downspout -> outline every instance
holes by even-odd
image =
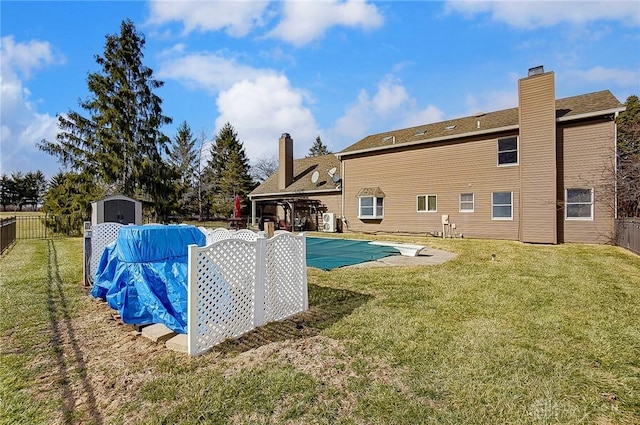
[[[345,227],[346,227],[348,231],[348,224],[347,220],[345,216],[345,182],[346,180],[344,163],[341,158],[340,160],[341,174],[340,174],[342,179],[341,186],[341,218],[343,225],[343,233]]]
[[[617,137],[617,120],[619,113],[617,110],[614,114],[614,220],[618,220],[618,198],[617,189],[618,191],[617,182],[617,172],[618,160]]]

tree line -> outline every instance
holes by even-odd
[[[157,222],[167,222],[177,215],[195,218],[228,217],[233,211],[235,197],[239,196],[245,206],[248,193],[277,169],[277,160],[260,160],[253,171],[238,135],[230,122],[224,125],[210,144],[209,151],[203,154],[206,136],[195,137],[186,121],[182,121],[173,140],[162,133],[161,127],[173,122],[162,110],[162,99],[154,92],[164,85],[143,62],[145,38],[129,19],[121,22],[120,33],[107,35],[103,55],[94,56],[100,70],[87,75],[88,98],[79,101],[81,112],[71,110],[57,116],[59,132],[54,140],[43,140],[37,144],[39,149],[53,156],[67,171],[59,172],[47,183],[40,171],[24,174],[2,175],[0,201],[5,211],[10,205],[20,210],[25,206],[38,207],[54,216],[67,216],[65,229],[60,228],[52,221],[53,230],[68,233],[73,229],[81,230],[83,221],[90,217],[90,202],[110,195],[121,194],[142,201],[145,213]],[[329,152],[318,137],[309,154]]]

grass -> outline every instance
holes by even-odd
[[[451,240],[393,237],[397,240],[422,244],[459,253],[455,259],[438,266],[359,269],[308,270],[310,310],[287,322],[269,325],[193,359],[131,336],[129,329],[109,320],[108,308],[89,299],[80,285],[82,239],[20,241],[0,262],[0,338],[0,423],[168,423],[467,424],[574,424],[578,423],[639,424],[640,416],[640,258],[616,247],[579,245],[544,246],[501,241]]]

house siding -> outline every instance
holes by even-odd
[[[344,158],[344,214],[349,224],[348,230],[362,232],[396,232],[429,233],[442,231],[441,216],[445,214],[449,215],[450,223],[456,223],[456,232],[467,237],[501,239],[519,239],[519,166],[497,167],[497,137],[472,139],[456,143],[437,144],[411,149],[400,149],[380,155],[355,156]],[[376,186],[385,193],[384,204],[384,218],[380,220],[358,220],[358,201],[357,194],[362,188]],[[508,191],[513,193],[513,220],[491,220],[492,193]],[[416,196],[437,194],[437,212],[417,212]],[[474,193],[474,212],[459,212],[459,193]],[[499,137],[514,136],[518,133],[503,133]]]
[[[521,199],[522,157],[518,166],[497,167],[497,139],[519,135],[515,132],[504,132],[489,138],[470,138],[454,143],[436,143],[373,154],[348,156],[343,159],[344,216],[349,224],[345,230],[360,232],[401,232],[427,234],[442,231],[441,216],[448,213],[451,222],[456,224],[456,234],[471,238],[519,240],[523,241],[520,206],[527,204]],[[597,119],[573,124],[561,124],[557,126],[553,157],[557,166],[553,172],[557,179],[553,181],[553,220],[546,220],[539,223],[546,235],[553,234],[553,239],[545,243],[579,242],[584,243],[609,243],[614,227],[612,187],[610,178],[614,159],[615,129],[613,122]],[[594,187],[594,220],[566,220],[564,216],[564,194],[567,187]],[[384,193],[384,217],[380,220],[358,220],[358,193],[361,188],[379,187]],[[513,220],[492,220],[492,193],[508,191],[513,193]],[[437,212],[417,212],[416,196],[437,194]],[[459,212],[459,193],[474,193],[474,212]],[[538,238],[532,242],[541,243]]]
[[[614,191],[613,184],[615,149],[615,123],[611,120],[601,120],[596,122],[586,123],[578,123],[571,125],[562,125],[558,127],[558,150],[559,156],[558,203],[564,207],[559,208],[558,218],[560,242],[593,243],[612,243],[614,232]],[[565,220],[564,197],[566,188],[594,188],[594,213],[593,220]]]
[[[519,141],[521,194],[520,205],[521,241],[539,243],[557,243],[556,219],[557,215],[556,174],[556,134],[554,74],[550,72],[521,79],[519,83],[520,136]]]

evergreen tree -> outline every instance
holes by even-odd
[[[90,176],[86,174],[66,173],[60,172],[53,177],[49,184],[49,188],[45,194],[42,211],[47,213],[47,226],[55,233],[73,236],[81,235],[84,221],[90,220],[92,201],[102,198],[105,194],[94,183]]]
[[[166,186],[167,167],[162,160],[162,154],[166,152],[168,138],[160,132],[160,127],[171,122],[170,118],[162,115],[161,100],[153,91],[163,86],[163,82],[154,79],[152,70],[142,64],[145,39],[130,20],[121,22],[120,33],[106,36],[104,56],[96,55],[95,60],[102,70],[88,74],[87,82],[91,96],[78,104],[89,116],[71,110],[67,115],[58,115],[59,133],[54,141],[43,140],[39,145],[40,149],[58,158],[61,163],[106,185],[112,185],[116,191],[128,196],[150,196],[152,201],[161,201],[165,195],[163,191]]]
[[[616,189],[617,195],[618,217],[636,217],[640,216],[640,102],[637,95],[633,95],[628,97],[625,103],[626,110],[619,115],[617,121],[617,144],[618,149],[617,156],[617,171],[616,175],[617,185]]]
[[[321,139],[318,135],[313,145],[310,149],[308,154],[307,157],[312,157],[324,155],[331,153],[333,152],[329,151],[327,146],[322,143]]]
[[[196,145],[197,139],[193,137],[191,129],[185,120],[180,126],[176,135],[172,142],[169,152],[168,162],[178,174],[177,195],[179,202],[179,211],[184,214],[194,212],[196,208],[197,197],[196,188],[199,170],[199,153]]]
[[[212,213],[222,216],[229,216],[233,211],[235,195],[239,195],[243,201],[255,185],[249,173],[250,167],[242,143],[238,140],[236,131],[230,123],[226,123],[219,132],[214,143],[211,148],[211,156],[205,171]]]

